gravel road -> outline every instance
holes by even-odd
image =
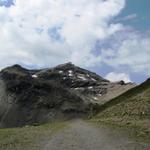
[[[94,125],[90,123],[80,120],[74,120],[76,121],[72,121],[68,127],[62,131],[60,131],[47,141],[42,150],[150,150],[150,144],[140,143],[133,139],[129,138],[127,134],[121,131],[107,127],[101,126],[103,127],[97,127]]]

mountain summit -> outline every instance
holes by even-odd
[[[36,70],[29,70],[24,68],[19,65],[15,65],[4,69],[0,72],[0,127],[13,127],[26,125],[30,124],[50,122],[51,121],[68,119],[78,117],[83,117],[87,116],[92,115],[94,107],[98,104],[100,105],[106,103],[111,99],[117,96],[131,88],[135,86],[133,83],[125,84],[123,81],[115,83],[111,83],[111,82],[94,73],[76,66],[71,63],[67,63],[65,64],[59,65],[53,68]]]

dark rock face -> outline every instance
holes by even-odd
[[[57,120],[67,119],[75,117],[81,117],[91,115],[95,106],[100,102],[101,97],[107,93],[110,86],[110,84],[112,88],[112,83],[104,79],[96,74],[81,68],[77,67],[70,63],[60,65],[54,68],[49,69],[35,70],[29,70],[25,69],[18,65],[14,65],[14,66],[3,69],[0,73],[0,127],[13,127],[26,125],[30,124],[41,123]],[[121,82],[116,84],[122,86],[126,86]]]

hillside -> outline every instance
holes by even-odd
[[[114,124],[118,124],[120,126],[129,126],[133,127],[137,129],[137,134],[150,137],[150,79],[149,79],[137,87],[136,87],[113,99],[99,108],[99,113],[95,118],[95,120]]]
[[[109,81],[94,73],[76,66],[71,63],[67,63],[55,67],[37,70],[29,70],[22,67],[18,65],[11,66],[4,69],[0,72],[0,127],[13,127],[26,125],[31,124],[35,124],[64,120],[74,118],[87,117],[93,115],[93,111],[95,106],[103,104],[110,100],[110,98],[115,97],[136,85],[130,83],[126,85],[124,82],[112,83]]]

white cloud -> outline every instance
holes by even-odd
[[[117,23],[111,23],[111,20],[117,16],[125,6],[125,0],[68,0],[32,0],[28,1],[22,0],[16,0],[15,4],[8,8],[4,7],[0,7],[0,68],[17,63],[31,66],[35,65],[38,67],[45,67],[52,66],[69,61],[81,66],[86,67],[99,66],[104,63],[112,67],[119,72],[124,72],[125,68],[127,73],[137,72],[141,72],[145,74],[150,74],[150,33],[144,33],[136,32],[121,24]],[[106,45],[100,45],[99,51],[97,50],[94,54],[94,47],[97,40],[106,42]],[[131,14],[121,19],[127,20],[136,18],[137,14]]]
[[[93,48],[97,39],[105,39],[124,27],[120,24],[110,24],[111,19],[119,14],[125,5],[125,0],[106,0],[108,1],[100,0],[43,0],[32,0],[28,1],[22,0],[16,0],[15,5],[10,7],[11,8],[0,7],[0,67],[16,63],[20,63],[28,65],[36,65],[40,67],[49,66],[55,65],[67,61],[71,61],[76,64],[82,66],[92,66],[101,62],[102,58],[93,54]],[[54,32],[59,35],[51,38],[48,34],[48,29]],[[57,40],[54,38],[60,38],[64,40]],[[55,26],[57,31],[51,30],[55,28]]]
[[[132,82],[131,81],[130,76],[128,74],[124,73],[123,73],[109,72],[111,73],[107,74],[105,78],[110,81],[113,82],[121,81],[121,80],[125,82],[126,83]]]
[[[112,48],[107,48],[102,50],[102,58],[105,63],[117,69],[123,69],[127,68],[128,70],[125,71],[132,72],[141,72],[148,75],[150,74],[150,51],[150,34],[148,33],[144,35],[140,34],[142,33],[135,32],[130,30],[131,31],[126,31],[123,33],[120,34],[125,36],[121,39],[119,35],[115,35],[117,36],[115,40],[116,42],[117,40],[117,44],[115,43],[116,44],[112,43],[115,41],[111,41],[112,45],[110,47]]]
[[[131,14],[130,14],[121,18],[117,18],[115,21],[119,22],[118,21],[120,22],[121,21],[126,21],[133,20],[137,19],[138,15],[135,13]]]

